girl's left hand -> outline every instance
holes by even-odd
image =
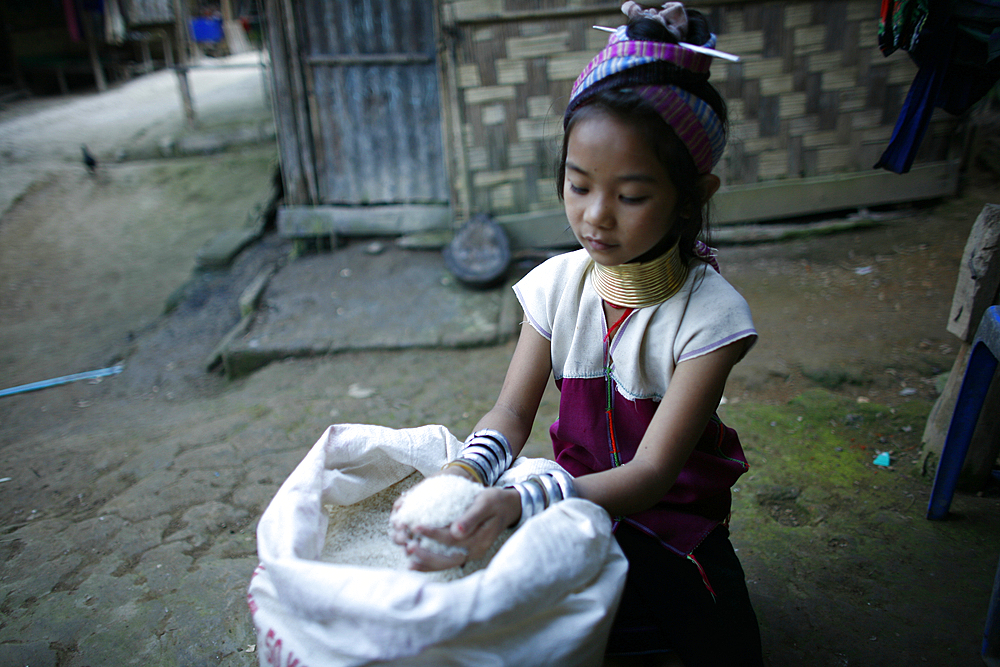
[[[469,509],[449,527],[439,528],[393,524],[393,541],[405,547],[411,569],[422,571],[436,571],[460,566],[470,559],[475,560],[483,557],[503,531],[520,518],[520,498],[516,491],[509,489],[489,488],[482,491]],[[457,547],[465,552],[448,556],[420,547],[416,541],[416,536],[425,536],[449,547]]]

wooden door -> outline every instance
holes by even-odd
[[[317,197],[320,205],[353,205],[444,204],[450,198],[442,143],[436,55],[434,9],[433,0],[307,0],[301,4],[300,25],[303,38],[303,68],[308,87]]]

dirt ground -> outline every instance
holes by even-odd
[[[512,346],[363,353],[281,361],[234,382],[204,368],[209,353],[238,318],[235,299],[264,265],[287,258],[292,246],[271,234],[242,253],[227,271],[193,273],[195,252],[218,232],[245,225],[268,191],[275,148],[267,145],[208,157],[109,163],[94,178],[65,159],[10,205],[0,222],[0,386],[6,387],[123,363],[126,370],[117,376],[0,398],[0,665],[35,657],[33,664],[256,664],[255,641],[242,596],[255,563],[254,523],[281,482],[329,423],[352,421],[402,427],[439,422],[464,435],[496,397]],[[970,174],[960,198],[919,207],[873,228],[782,243],[722,248],[723,271],[749,301],[762,339],[731,377],[722,414],[741,431],[754,469],[737,491],[733,535],[748,574],[770,665],[975,665],[1000,541],[1000,504],[993,493],[956,498],[954,521],[934,525],[922,519],[930,481],[916,473],[921,434],[940,374],[950,369],[959,342],[944,329],[965,238],[984,202],[1000,202],[1000,182],[991,173]],[[555,392],[547,392],[533,437],[535,453],[545,453],[545,430],[556,414]],[[883,450],[892,450],[894,468],[879,471],[870,460]],[[366,401],[347,389],[360,382],[371,390]],[[209,507],[201,529],[190,508]],[[156,579],[168,570],[177,575],[172,584]],[[116,530],[95,531],[106,518]]]

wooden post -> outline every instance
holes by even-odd
[[[189,53],[190,31],[187,8],[181,0],[172,0],[175,19],[175,34],[178,47],[178,56],[177,60],[179,64],[187,64],[190,58]]]
[[[251,47],[241,23],[234,18],[231,0],[221,0],[221,10],[223,21],[223,26],[224,36],[229,54],[236,54],[245,53],[251,50]]]
[[[180,65],[176,69],[185,118],[190,126],[196,125],[196,116],[190,91],[188,76],[188,68],[184,65]]]
[[[278,134],[278,143],[284,192],[284,206],[315,204],[310,198],[307,183],[308,176],[304,171],[301,154],[298,146],[299,134],[296,122],[295,99],[292,89],[290,60],[297,56],[286,38],[284,7],[281,0],[267,0],[265,4],[266,28],[264,36],[270,57],[270,64],[268,70],[273,87],[272,106]]]
[[[944,390],[933,407],[926,424],[923,439],[922,460],[926,468],[930,455],[939,456],[943,448],[966,369],[976,331],[986,309],[1000,300],[1000,206],[987,204],[978,217],[969,236],[963,255],[947,329],[963,341]],[[1000,381],[993,380],[972,439],[959,482],[960,488],[977,491],[983,488],[1000,450],[1000,386]]]
[[[284,36],[287,46],[287,62],[292,106],[295,119],[296,133],[303,180],[308,193],[308,204],[315,205],[320,203],[316,178],[311,128],[311,124],[308,114],[309,108],[304,76],[302,68],[309,65],[303,62],[301,50],[299,46],[296,27],[296,20],[293,3],[289,0],[281,0],[281,7],[285,32]]]
[[[189,60],[188,46],[190,42],[189,37],[189,23],[187,10],[182,0],[173,0],[173,4],[175,16],[175,28],[179,52],[178,57],[179,63],[175,69],[178,79],[178,83],[184,114],[189,126],[194,126],[196,122],[196,116],[187,75],[188,71],[187,67]]]
[[[466,150],[462,137],[461,111],[459,101],[461,93],[457,78],[457,36],[458,27],[453,18],[453,8],[439,1],[435,3],[436,32],[440,41],[438,53],[443,145],[445,150],[445,165],[450,169],[449,182],[453,204],[458,214],[452,226],[457,227],[459,221],[469,220],[472,216],[472,176],[466,162]],[[446,10],[449,16],[441,16]]]
[[[85,40],[87,45],[90,62],[93,72],[97,89],[100,93],[106,91],[107,86],[97,48],[96,37],[94,33],[92,20],[93,14],[85,10],[80,12],[84,31]]]
[[[173,49],[170,37],[166,30],[158,31],[158,33],[162,39],[162,46],[164,57],[165,67],[169,68],[173,68],[175,64],[173,54]]]
[[[143,65],[142,70],[145,75],[153,71],[153,67],[151,53],[149,43],[149,36],[145,36],[140,42],[140,48]]]

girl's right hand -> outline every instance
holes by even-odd
[[[415,538],[413,528],[395,521],[394,516],[404,500],[402,495],[394,501],[390,516],[390,524],[392,528],[390,534],[394,542],[401,546],[405,546]],[[444,468],[439,474],[448,474],[461,476],[473,482],[480,483],[472,475],[462,468],[455,466]]]
[[[394,543],[400,546],[408,548],[408,556],[410,546],[415,543],[418,535],[417,529],[422,527],[410,526],[397,521],[395,517],[397,511],[403,503],[403,496],[399,496],[394,503],[390,515],[390,536]],[[472,475],[462,468],[455,466],[444,468],[439,474],[448,474],[461,476],[473,482],[480,483]],[[432,569],[446,569],[456,565],[443,565]],[[421,549],[420,552],[431,553]],[[427,534],[425,531],[418,534]],[[428,557],[427,560],[435,560]]]
[[[442,561],[439,557],[416,546],[416,535],[426,535],[444,544],[467,549],[467,558],[482,558],[501,533],[520,519],[521,507],[519,494],[512,489],[491,487],[484,490],[465,514],[448,527],[435,530],[419,527],[393,525],[393,541],[407,548],[413,569],[428,571],[461,565],[464,559],[457,563],[452,560]],[[490,427],[507,435],[515,457],[519,454],[528,435],[551,372],[550,342],[532,326],[527,324],[523,327],[497,403],[476,425],[473,431]],[[454,466],[445,469],[444,474],[459,474],[471,478],[462,468]]]
[[[412,569],[422,571],[435,571],[463,565],[469,559],[476,560],[482,558],[505,529],[517,522],[520,517],[520,497],[515,490],[491,487],[484,490],[468,510],[449,527],[431,528],[420,526],[405,526],[393,523],[393,542],[405,547]],[[425,536],[447,546],[462,549],[464,553],[447,556],[421,548],[417,542],[417,536]]]

